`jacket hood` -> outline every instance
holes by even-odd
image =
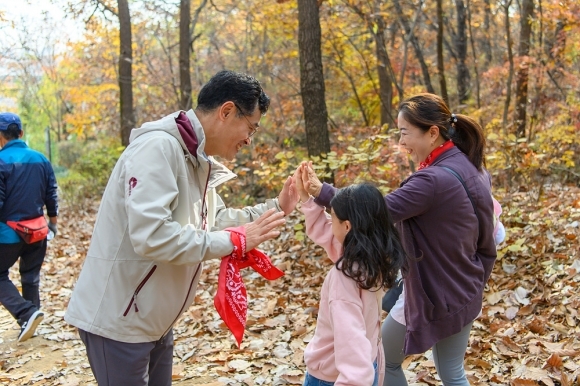
[[[202,126],[194,111],[191,108],[186,114],[191,123],[198,142],[197,154],[191,154],[186,145],[179,131],[177,124],[175,120],[182,111],[177,111],[164,117],[159,120],[145,123],[139,128],[133,129],[130,136],[130,142],[132,142],[137,138],[147,133],[154,131],[163,131],[171,135],[177,139],[184,152],[191,162],[194,167],[204,169],[211,164],[211,177],[208,187],[213,188],[231,179],[237,178],[237,176],[225,166],[217,161],[211,156],[206,155],[204,149],[206,141],[205,134]]]
[[[164,117],[159,120],[145,123],[140,127],[132,130],[130,136],[130,142],[133,142],[135,139],[144,134],[153,131],[164,131],[170,134],[177,139],[185,152],[190,154],[184,141],[180,134],[175,120],[182,111],[178,111]],[[205,143],[205,137],[203,129],[193,110],[190,109],[186,114],[192,124],[194,132],[198,140],[198,150],[196,156],[199,154],[203,155],[203,150]]]

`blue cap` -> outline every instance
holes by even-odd
[[[5,113],[0,113],[0,130],[4,131],[7,130],[9,125],[11,124],[15,124],[17,125],[19,130],[22,130],[22,124],[20,119],[19,116],[13,113],[3,112]]]

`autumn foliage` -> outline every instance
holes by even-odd
[[[482,315],[475,323],[465,364],[471,385],[578,385],[580,373],[579,285],[580,189],[580,4],[574,0],[443,0],[443,72],[438,71],[436,0],[319,0],[322,56],[331,152],[312,158],[320,175],[332,175],[337,186],[365,180],[374,181],[387,194],[416,168],[397,147],[396,108],[402,99],[420,91],[443,92],[439,78],[444,75],[451,111],[472,116],[482,125],[487,142],[486,165],[493,178],[494,194],[503,206],[507,237],[498,247],[498,259],[486,290]],[[38,358],[35,345],[15,346],[15,324],[0,312],[0,352],[0,383],[33,384],[83,384],[91,380],[77,335],[61,318],[88,246],[97,203],[112,166],[121,151],[119,106],[119,21],[116,15],[116,0],[56,0],[69,18],[82,23],[82,34],[74,40],[61,40],[53,33],[59,21],[47,19],[37,32],[8,18],[0,9],[0,26],[15,32],[0,42],[0,109],[20,112],[30,146],[46,152],[45,127],[50,131],[52,159],[58,173],[64,203],[62,234],[50,244],[42,298],[51,317],[40,335],[50,349],[65,355],[40,372],[27,369]],[[256,75],[273,101],[251,146],[242,150],[235,161],[225,163],[240,177],[222,187],[220,193],[228,205],[248,205],[276,195],[286,177],[308,156],[300,83],[297,0],[197,0],[191,2],[190,56],[193,96],[214,73],[224,68]],[[197,378],[208,384],[229,380],[234,384],[301,384],[304,368],[301,354],[315,327],[319,288],[329,265],[322,252],[305,238],[300,218],[295,212],[280,238],[263,247],[287,276],[270,284],[248,273],[248,293],[251,298],[247,338],[238,350],[210,305],[216,284],[215,263],[208,264],[195,304],[176,326],[175,380],[188,384]],[[138,125],[178,110],[180,104],[179,63],[179,1],[130,1],[132,37],[132,79],[134,112]],[[409,357],[404,364],[410,384],[438,385],[430,353]],[[524,131],[520,132],[516,115],[517,83],[525,73],[527,77]],[[530,24],[529,51],[521,55],[522,25]],[[522,21],[522,6],[532,2],[532,15]],[[379,44],[388,57],[379,56]],[[386,86],[379,76],[389,77]]]

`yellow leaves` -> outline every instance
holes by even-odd
[[[300,241],[302,241],[304,240],[306,236],[304,232],[303,233],[304,227],[302,223],[297,223],[294,227],[295,234],[295,238]]]
[[[516,242],[508,246],[507,249],[512,252],[519,252],[524,250],[528,247],[523,246],[523,244],[526,240],[525,238],[521,238],[517,240],[516,241]]]

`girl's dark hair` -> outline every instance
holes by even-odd
[[[484,152],[486,143],[482,128],[476,121],[466,115],[458,114],[453,115],[442,98],[434,94],[422,93],[413,96],[407,99],[400,104],[399,109],[406,121],[422,130],[424,132],[428,131],[431,126],[438,126],[440,133],[445,140],[451,139],[460,150],[467,155],[472,164],[479,170],[485,165]]]
[[[343,248],[343,254],[337,262],[336,267],[346,275],[356,281],[359,288],[367,290],[381,287],[386,289],[392,287],[405,258],[405,254],[396,229],[393,223],[382,193],[371,184],[365,183],[347,187],[339,190],[330,203],[336,217],[341,221],[350,221],[351,227],[345,238]]]

